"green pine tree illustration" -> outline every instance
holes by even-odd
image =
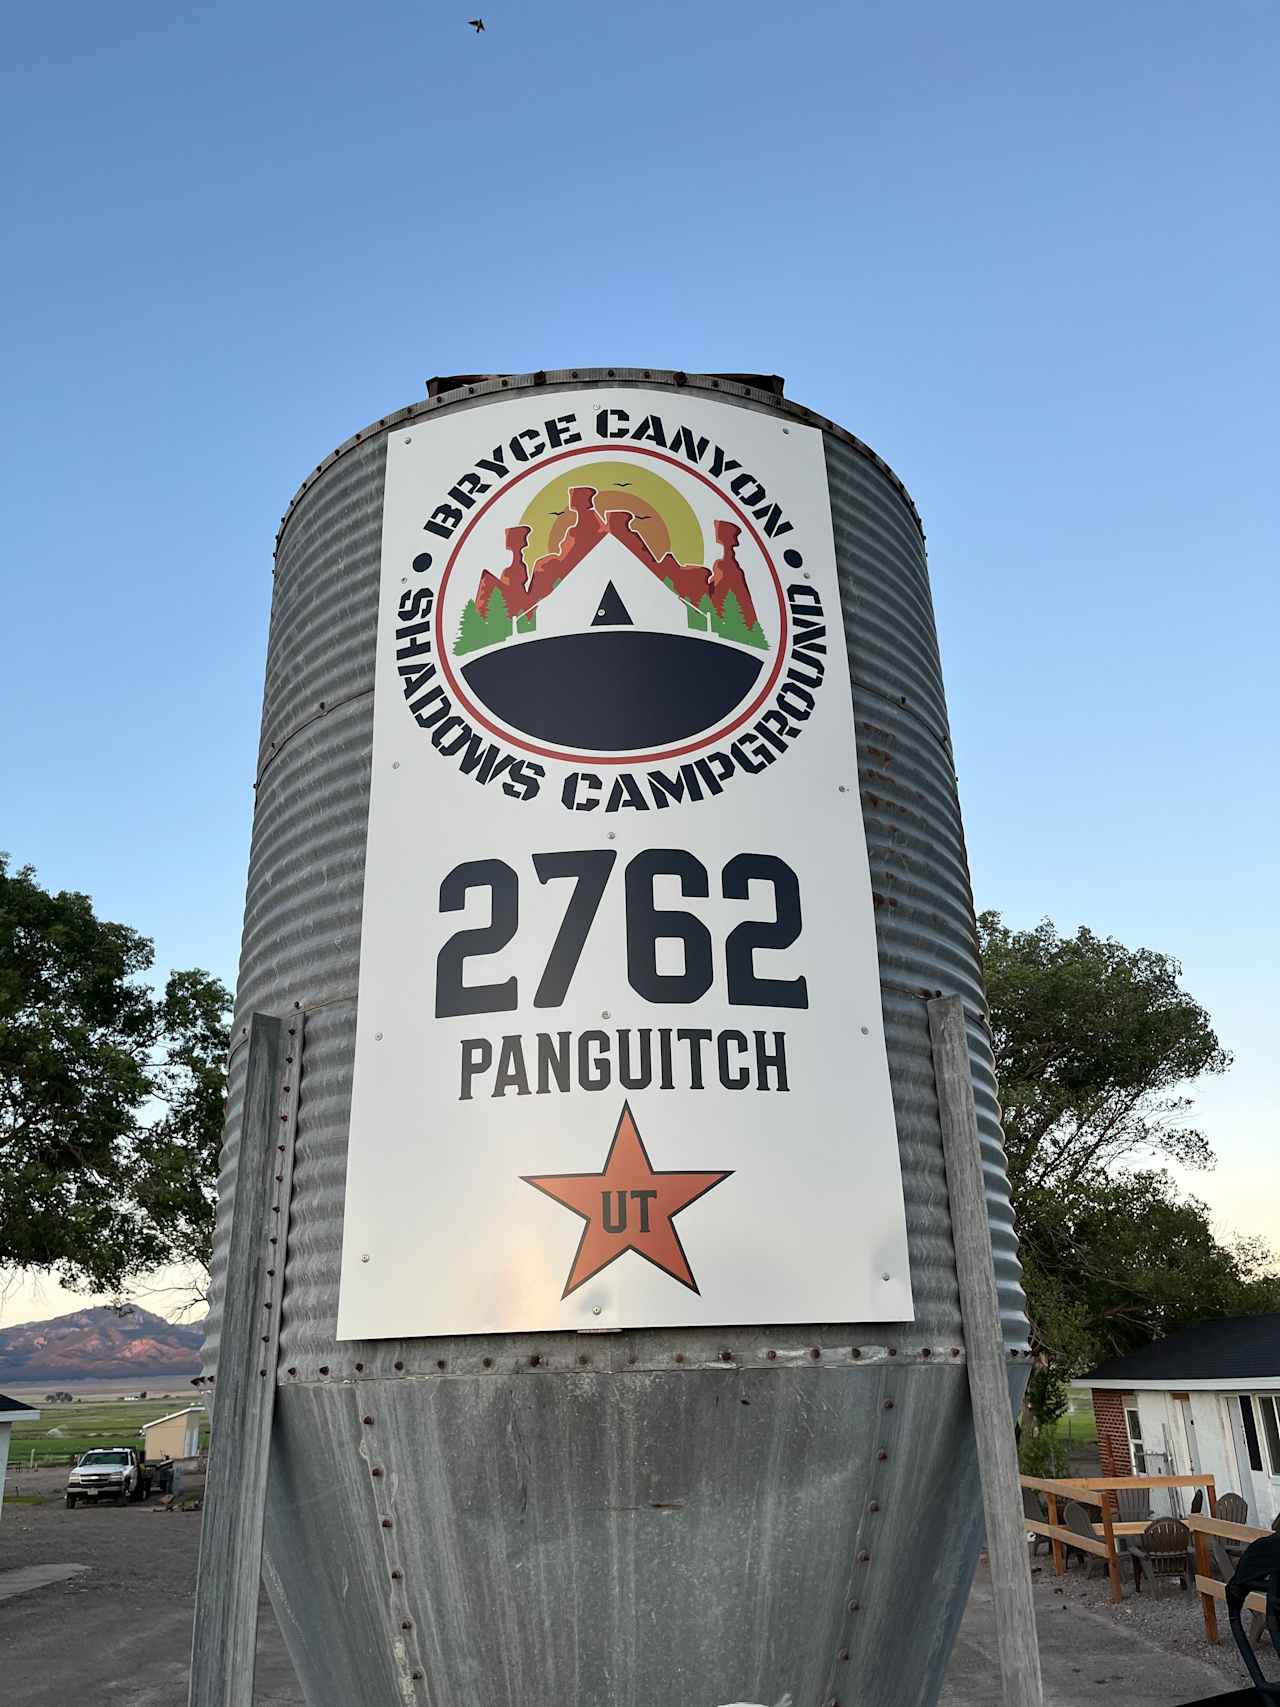
[[[479,611],[474,599],[470,599],[462,611],[457,637],[453,647],[454,654],[460,656],[482,647],[488,644],[488,626],[485,618]]]
[[[516,628],[518,633],[528,633],[536,631],[536,606],[517,618]]]
[[[705,611],[701,610],[686,602],[687,625],[689,629],[699,632],[706,632],[708,627],[708,619]],[[709,600],[704,597],[704,606],[709,606]]]
[[[733,592],[728,592],[721,613],[713,623],[716,633],[722,638],[743,645],[751,644],[745,619],[739,602]]]
[[[747,644],[758,649],[769,650],[769,643],[758,618],[755,624],[747,631]]]
[[[495,591],[490,598],[486,622],[487,635],[486,644],[499,643],[510,638],[513,626],[503,594],[499,591]]]

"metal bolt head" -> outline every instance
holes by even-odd
[[[364,1252],[361,1256],[361,1262],[364,1264],[368,1264],[370,1260],[370,1255]]]
[[[870,1034],[868,1027],[864,1025],[860,1027],[861,1034],[865,1036]]]
[[[602,1307],[597,1305],[597,1306],[592,1307],[592,1315],[599,1316],[602,1312]]]
[[[375,1041],[382,1041],[385,1034],[381,1031],[375,1032]]]
[[[601,1018],[606,1021],[611,1018],[611,1014],[610,1010],[602,1010],[601,1014]]]

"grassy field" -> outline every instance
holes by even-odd
[[[1054,1431],[1058,1439],[1075,1445],[1096,1443],[1096,1423],[1091,1404],[1086,1402],[1083,1408],[1068,1411],[1056,1424]]]
[[[34,1451],[37,1463],[112,1445],[130,1445],[141,1449],[141,1426],[183,1408],[188,1401],[170,1397],[126,1402],[90,1398],[68,1405],[39,1403],[40,1419],[32,1423],[16,1423],[12,1429],[11,1462],[16,1466],[27,1466]],[[208,1443],[208,1422],[201,1428],[201,1447]],[[62,1437],[50,1436],[50,1429],[64,1430]]]

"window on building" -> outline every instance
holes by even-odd
[[[1130,1443],[1130,1450],[1134,1473],[1138,1475],[1146,1474],[1146,1457],[1143,1441],[1140,1415],[1136,1407],[1126,1407],[1125,1412],[1126,1425]]]
[[[1258,1395],[1255,1400],[1261,1420],[1263,1435],[1265,1439],[1271,1476],[1280,1477],[1280,1417],[1275,1399],[1269,1395]]]
[[[1261,1449],[1252,1399],[1247,1395],[1241,1395],[1239,1399],[1243,1427],[1250,1468],[1260,1473],[1263,1469]]]

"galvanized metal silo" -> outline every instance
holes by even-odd
[[[430,396],[354,436],[317,467],[292,502],[279,531],[206,1367],[215,1378],[251,1012],[306,1016],[292,1078],[290,1199],[274,1264],[279,1330],[266,1545],[268,1588],[312,1707],[417,1701],[443,1707],[714,1707],[731,1702],[855,1703],[913,1707],[934,1701],[980,1545],[981,1516],[926,1000],[945,992],[964,1001],[1012,1385],[1027,1347],[972,906],[920,521],[903,484],[868,446],[756,377],[585,369],[432,384]],[[388,435],[437,416],[450,421],[522,392],[569,400],[604,388],[690,395],[822,431],[856,726],[858,780],[874,897],[880,985],[906,1214],[914,1321],[643,1330],[593,1337],[567,1331],[339,1342],[336,1329],[370,779],[377,607]]]

